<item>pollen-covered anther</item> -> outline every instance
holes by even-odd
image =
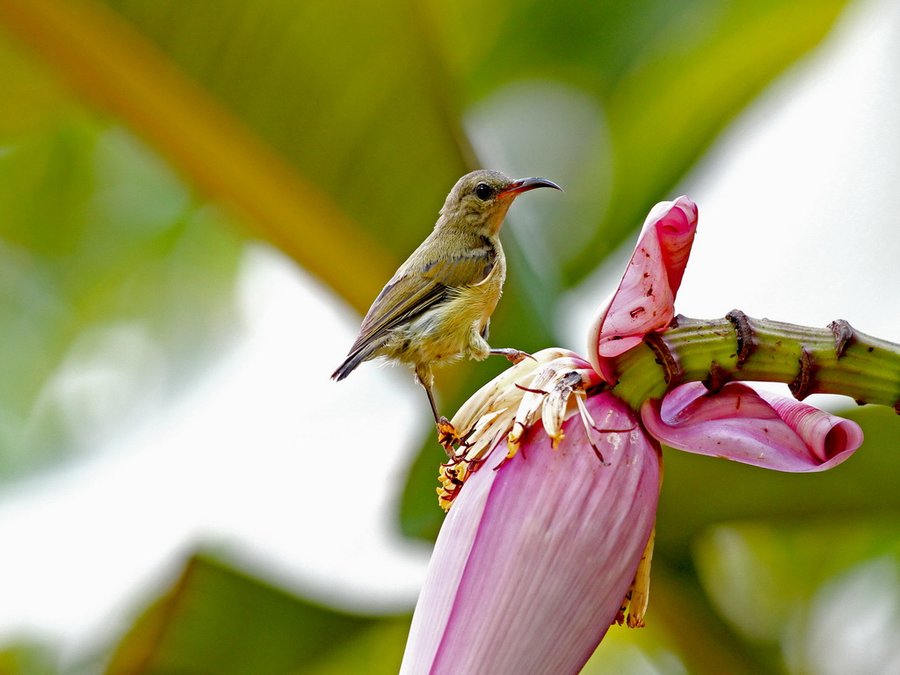
[[[562,440],[565,438],[565,434],[561,429],[554,434],[550,434],[551,446],[553,449],[557,449]]]
[[[557,448],[564,437],[562,426],[570,410],[570,405],[573,399],[577,401],[584,393],[587,382],[590,378],[588,371],[581,369],[557,373],[554,385],[543,404],[542,411],[542,420],[545,431],[551,439],[552,448]]]
[[[516,388],[521,392],[521,398],[515,414],[512,427],[507,436],[507,458],[512,458],[518,451],[523,435],[532,424],[538,412],[542,409],[545,400],[549,395],[555,377],[557,373],[557,362],[568,359],[557,359],[552,361],[539,371],[527,385],[517,384]]]
[[[442,487],[435,488],[438,495],[439,504],[444,511],[448,511],[466,480],[470,476],[474,469],[473,463],[463,459],[456,461],[452,461],[440,465],[439,473],[438,477]]]
[[[507,434],[507,453],[506,458],[510,459],[517,454],[521,443],[522,436],[527,429],[527,426],[522,422],[518,420],[514,420],[513,429]]]

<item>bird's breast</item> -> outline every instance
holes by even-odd
[[[383,352],[400,360],[412,363],[435,363],[450,362],[465,356],[474,356],[472,348],[477,335],[482,333],[499,301],[505,277],[505,262],[501,254],[488,277],[480,283],[451,290],[446,300],[415,319],[407,326],[396,331]],[[480,355],[475,358],[485,358]]]
[[[472,317],[473,322],[477,320],[479,324],[478,328],[479,332],[488,322],[498,303],[501,296],[506,274],[505,257],[500,249],[494,265],[490,273],[481,283],[460,289],[461,304],[468,305],[481,310]]]

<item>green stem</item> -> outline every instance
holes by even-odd
[[[658,398],[679,384],[691,381],[702,381],[713,391],[732,380],[780,382],[788,384],[794,396],[801,400],[811,393],[845,394],[860,404],[868,403],[892,406],[900,415],[900,345],[877,339],[854,330],[846,321],[837,320],[824,329],[811,328],[763,319],[753,319],[736,310],[719,320],[703,321],[677,316],[673,327],[664,332],[648,336],[644,343],[615,359],[619,380],[613,391],[634,408],[650,398]]]

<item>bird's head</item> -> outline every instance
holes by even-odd
[[[535,178],[513,179],[497,171],[478,170],[462,176],[449,193],[441,210],[441,221],[449,225],[476,231],[481,234],[493,235],[498,232],[507,210],[517,195],[540,187],[550,187],[560,190],[559,186],[545,178]]]

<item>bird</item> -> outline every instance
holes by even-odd
[[[499,302],[506,274],[506,262],[499,235],[505,215],[517,195],[534,189],[545,187],[561,190],[558,184],[544,178],[511,179],[499,171],[477,170],[462,176],[449,192],[432,231],[399,268],[372,303],[363,320],[357,337],[344,360],[330,377],[337,381],[343,380],[363,362],[380,357],[409,366],[426,392],[441,443],[446,448],[459,439],[452,424],[438,412],[433,392],[434,381],[433,368],[465,358],[482,361],[492,354],[502,355],[515,364],[531,355],[513,348],[492,348],[487,341],[491,316]]]

